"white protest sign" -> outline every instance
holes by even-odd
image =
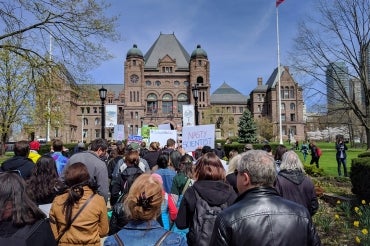
[[[199,147],[208,146],[209,146],[214,149],[215,141],[215,125],[214,124],[210,125],[187,126],[186,126],[182,128],[182,146],[186,152],[193,151]]]
[[[171,138],[175,140],[177,143],[177,131],[175,130],[165,130],[155,129],[151,129],[150,132],[150,142],[159,142],[162,149],[166,144],[168,139]]]

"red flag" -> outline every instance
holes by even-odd
[[[284,0],[276,0],[276,7],[278,7],[282,2],[283,4]]]

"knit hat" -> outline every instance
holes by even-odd
[[[40,148],[40,143],[37,141],[31,141],[29,144],[29,146],[31,150],[36,150],[37,152]]]

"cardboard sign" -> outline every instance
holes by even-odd
[[[204,146],[209,146],[213,148],[215,144],[215,126],[214,124],[212,125],[208,125],[188,126],[184,126],[182,130],[182,147],[188,152],[193,151],[198,148],[200,148]]]

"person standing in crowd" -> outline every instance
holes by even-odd
[[[217,217],[209,245],[215,246],[252,245],[250,246],[271,245],[283,245],[287,246],[306,245],[321,245],[320,239],[307,209],[301,205],[281,197],[273,187],[277,175],[274,160],[268,153],[262,150],[251,150],[244,154],[237,166],[236,172],[239,196],[233,205],[222,211]]]
[[[104,198],[96,193],[97,187],[95,183],[91,183],[91,181],[87,167],[83,163],[77,162],[67,166],[64,174],[66,189],[64,193],[56,197],[52,204],[50,212],[50,224],[55,238],[59,245],[92,245],[101,246],[101,239],[107,235],[109,228],[108,221],[107,208]]]
[[[348,177],[346,162],[346,158],[347,156],[346,152],[348,149],[344,141],[343,137],[339,137],[337,140],[336,145],[336,158],[337,164],[338,176],[340,176],[342,175],[341,170],[341,165],[343,165],[344,177]]]
[[[157,163],[158,168],[155,172],[155,173],[159,174],[162,178],[165,192],[170,193],[173,181],[174,176],[175,178],[176,173],[174,170],[169,167],[169,154],[167,153],[161,153],[158,158]]]
[[[35,163],[37,162],[37,161],[41,156],[38,152],[40,148],[40,143],[38,141],[34,140],[29,143],[30,149],[30,151],[28,157],[29,158]]]
[[[280,172],[279,172],[276,180],[275,187],[279,194],[283,197],[289,200],[293,201],[306,207],[312,216],[316,213],[319,207],[318,199],[316,193],[314,185],[311,179],[305,173],[303,165],[300,160],[298,156],[295,152],[291,150],[284,153],[280,167]]]
[[[143,159],[145,159],[147,161],[150,168],[152,171],[152,169],[157,163],[158,156],[159,156],[161,152],[160,151],[160,147],[159,142],[151,142],[149,146],[149,149],[143,157]]]
[[[226,156],[224,149],[222,147],[221,143],[217,143],[216,145],[216,149],[215,147],[214,151],[219,158],[222,159]]]
[[[13,239],[18,235],[24,235],[31,234],[25,240],[23,245],[32,246],[36,245],[41,246],[54,246],[56,243],[49,223],[45,215],[29,197],[27,194],[25,181],[21,178],[17,172],[4,172],[0,174],[0,245],[14,245]]]
[[[228,167],[228,171],[226,176],[226,180],[233,188],[236,193],[238,193],[237,186],[237,181],[235,173],[234,173],[236,169],[237,165],[237,164],[240,160],[242,155],[240,154],[239,154],[235,156],[229,161]]]
[[[210,224],[207,228],[203,228],[203,230],[197,230],[198,224],[198,219],[196,215],[197,211],[196,210],[197,204],[204,202],[213,207],[213,208],[217,207],[221,209],[230,205],[233,203],[237,196],[232,187],[226,182],[225,171],[218,156],[214,152],[210,152],[203,155],[196,163],[194,172],[195,182],[192,186],[188,188],[183,196],[175,223],[179,229],[184,229],[189,228],[189,232],[187,235],[187,241],[188,245],[209,245],[210,238],[214,220],[205,221],[205,224]]]
[[[124,209],[127,213],[130,222],[124,226],[117,234],[108,236],[104,242],[104,246],[115,246],[126,245],[131,246],[154,245],[161,245],[186,246],[186,241],[182,236],[176,233],[165,230],[157,221],[158,216],[160,215],[162,202],[164,198],[163,195],[162,186],[159,181],[150,174],[141,174],[135,181],[130,189],[127,197],[124,201]]]
[[[194,160],[192,156],[188,154],[186,154],[181,157],[180,161],[179,170],[173,179],[173,181],[171,189],[171,193],[175,199],[176,204],[178,204],[179,198],[186,190],[189,187],[193,184],[193,162]]]
[[[309,148],[311,153],[311,158],[310,165],[314,164],[315,163],[317,168],[319,168],[319,161],[320,157],[317,153],[317,147],[314,141],[311,140],[309,144]]]
[[[57,171],[56,164],[53,158],[47,155],[44,155],[39,158],[35,166],[29,179],[26,181],[27,185],[27,192],[31,198],[48,217],[51,205],[51,204],[57,193],[57,188],[59,184],[58,174]]]
[[[108,201],[109,193],[109,183],[107,167],[104,161],[101,160],[100,157],[105,156],[108,148],[108,144],[106,140],[101,138],[99,138],[92,141],[90,145],[90,150],[78,153],[72,155],[67,164],[67,166],[78,162],[86,163],[85,164],[89,172],[90,178],[94,180],[99,187],[97,192],[104,197],[106,201]]]
[[[275,150],[274,158],[275,162],[275,164],[277,172],[281,171],[280,170],[280,166],[283,154],[288,150],[285,145],[278,145]]]
[[[62,174],[65,167],[67,165],[68,159],[69,158],[64,155],[63,154],[63,142],[59,139],[54,139],[52,143],[53,152],[51,155],[51,157],[55,160],[57,168],[58,174],[60,175]]]
[[[141,175],[141,174],[145,172],[139,167],[139,163],[140,159],[139,152],[135,151],[129,151],[125,156],[124,160],[125,162],[124,164],[125,168],[121,171],[118,173],[117,177],[113,177],[112,184],[112,188],[110,202],[111,206],[114,206],[120,196],[120,195],[124,195],[127,194],[132,184],[137,177]]]
[[[248,144],[245,144],[244,148],[244,152],[246,152],[250,150],[253,150],[254,149],[252,144],[246,143]]]
[[[306,162],[307,157],[309,149],[308,145],[307,144],[305,140],[301,146],[301,151],[303,155],[304,163]]]
[[[6,171],[17,170],[20,174],[22,178],[27,179],[31,176],[32,170],[35,166],[32,160],[28,158],[29,153],[30,149],[28,141],[22,140],[23,141],[19,141],[14,144],[14,156],[4,161],[0,168],[0,171]]]
[[[262,146],[262,150],[266,151],[268,153],[272,156],[273,154],[272,153],[272,149],[270,145],[268,144],[266,144]]]

